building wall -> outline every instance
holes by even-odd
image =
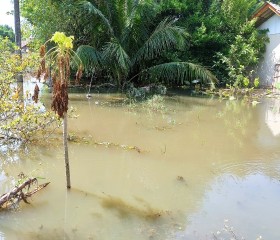
[[[257,76],[259,76],[260,80],[262,86],[268,86],[268,87],[272,86],[275,69],[275,64],[279,64],[280,62],[280,16],[274,15],[272,17],[262,24],[259,28],[260,29],[269,29],[268,36],[270,40],[266,47],[266,51],[264,55],[263,59],[261,59],[260,63],[257,69]]]
[[[280,16],[279,16],[275,14],[273,16],[263,23],[257,28],[262,29],[269,29],[269,34],[276,34],[280,33]]]

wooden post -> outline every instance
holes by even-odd
[[[67,112],[64,113],[63,124],[63,136],[64,152],[65,162],[66,174],[66,178],[67,188],[71,189],[70,174],[69,158],[68,147],[68,125],[67,127],[68,121],[67,116]]]

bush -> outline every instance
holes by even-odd
[[[17,85],[16,78],[17,74],[22,74],[28,67],[28,56],[22,62],[18,55],[14,54],[15,46],[6,38],[0,38],[0,138],[5,139],[16,139],[22,141],[34,140],[45,136],[59,124],[57,117],[52,113],[46,110],[38,103],[32,102],[32,94],[27,92],[23,93],[23,87]],[[33,94],[33,99],[37,99],[36,98]]]

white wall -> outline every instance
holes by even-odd
[[[258,27],[260,29],[269,29],[269,34],[279,34],[280,32],[280,16],[279,16],[275,14],[265,22]]]
[[[280,64],[280,16],[279,16],[275,14],[269,19],[260,26],[259,29],[269,29],[268,36],[270,40],[266,47],[266,51],[263,59],[261,60],[259,65],[257,69],[257,75],[260,79],[261,85],[270,87],[271,85],[272,87],[274,72],[274,68],[276,63]]]

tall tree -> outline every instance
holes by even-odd
[[[21,30],[20,15],[19,0],[14,0],[14,17],[15,35],[15,41],[18,48],[16,51],[16,52],[20,57],[20,59],[22,59],[21,48]],[[19,82],[23,82],[23,78],[22,74],[19,74],[17,77],[17,81]]]

